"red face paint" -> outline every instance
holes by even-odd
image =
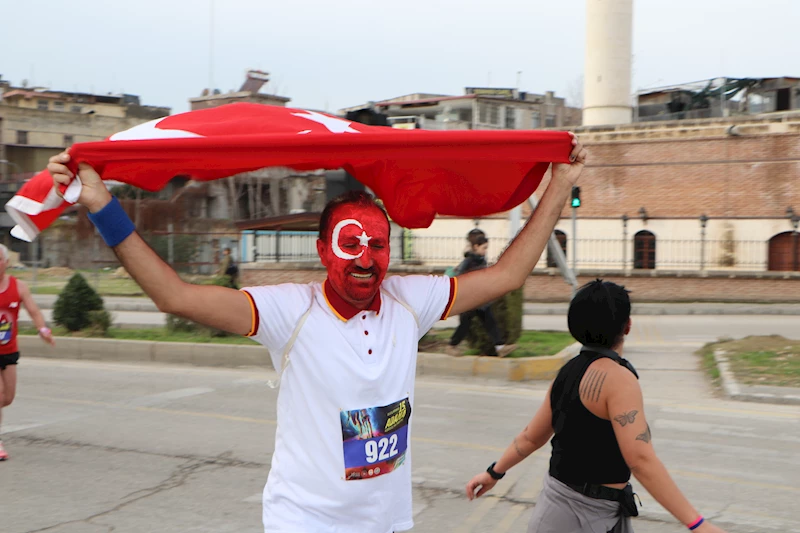
[[[335,209],[331,218],[328,234],[320,249],[321,258],[328,273],[328,280],[336,292],[351,303],[360,304],[369,304],[377,293],[388,268],[390,256],[389,243],[389,226],[385,217],[377,207],[363,207],[345,204]]]

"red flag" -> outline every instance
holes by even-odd
[[[213,180],[267,167],[288,167],[296,170],[345,169],[382,199],[392,220],[407,228],[429,227],[436,214],[479,217],[511,209],[529,197],[539,184],[550,162],[567,163],[572,146],[568,132],[520,131],[443,131],[403,130],[362,125],[318,112],[255,104],[239,103],[174,115],[140,125],[113,135],[104,141],[76,144],[70,148],[72,169],[82,162],[92,165],[104,180],[116,180],[150,191],[160,190],[178,174],[196,180]],[[63,211],[65,204],[56,194],[47,171],[35,175],[5,206],[18,225],[11,234],[25,240],[31,240]]]

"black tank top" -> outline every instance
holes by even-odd
[[[626,483],[630,478],[631,473],[621,453],[610,421],[599,418],[584,406],[579,395],[580,382],[590,365],[600,358],[608,357],[637,374],[631,364],[613,351],[601,348],[584,348],[582,352],[564,365],[554,381],[551,392],[552,425],[554,430],[552,441],[552,452],[549,474],[562,482],[582,485],[586,483],[599,484]]]

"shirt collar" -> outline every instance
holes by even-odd
[[[347,321],[363,311],[374,311],[376,314],[380,312],[381,304],[380,290],[370,304],[367,309],[360,309],[355,307],[346,301],[332,288],[327,279],[323,284],[323,294],[329,307],[338,318],[343,321]]]

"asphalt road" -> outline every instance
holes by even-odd
[[[0,466],[0,529],[5,533],[49,531],[57,533],[130,532],[260,532],[260,494],[267,476],[273,445],[276,391],[267,387],[271,372],[29,359],[19,366],[20,384],[16,403],[4,411],[3,438],[12,458]],[[800,407],[733,402],[720,399],[699,370],[693,351],[704,342],[726,335],[777,333],[798,336],[800,317],[677,317],[637,317],[626,354],[640,370],[648,418],[657,452],[692,502],[706,515],[733,532],[800,532]],[[420,378],[414,411],[413,466],[416,532],[524,532],[546,470],[549,449],[544,449],[510,472],[490,497],[468,503],[462,489],[469,478],[495,460],[540,404],[547,383],[512,384],[482,380]],[[639,485],[644,506],[635,524],[637,533],[685,532]],[[527,326],[563,330],[564,317],[526,317]]]

